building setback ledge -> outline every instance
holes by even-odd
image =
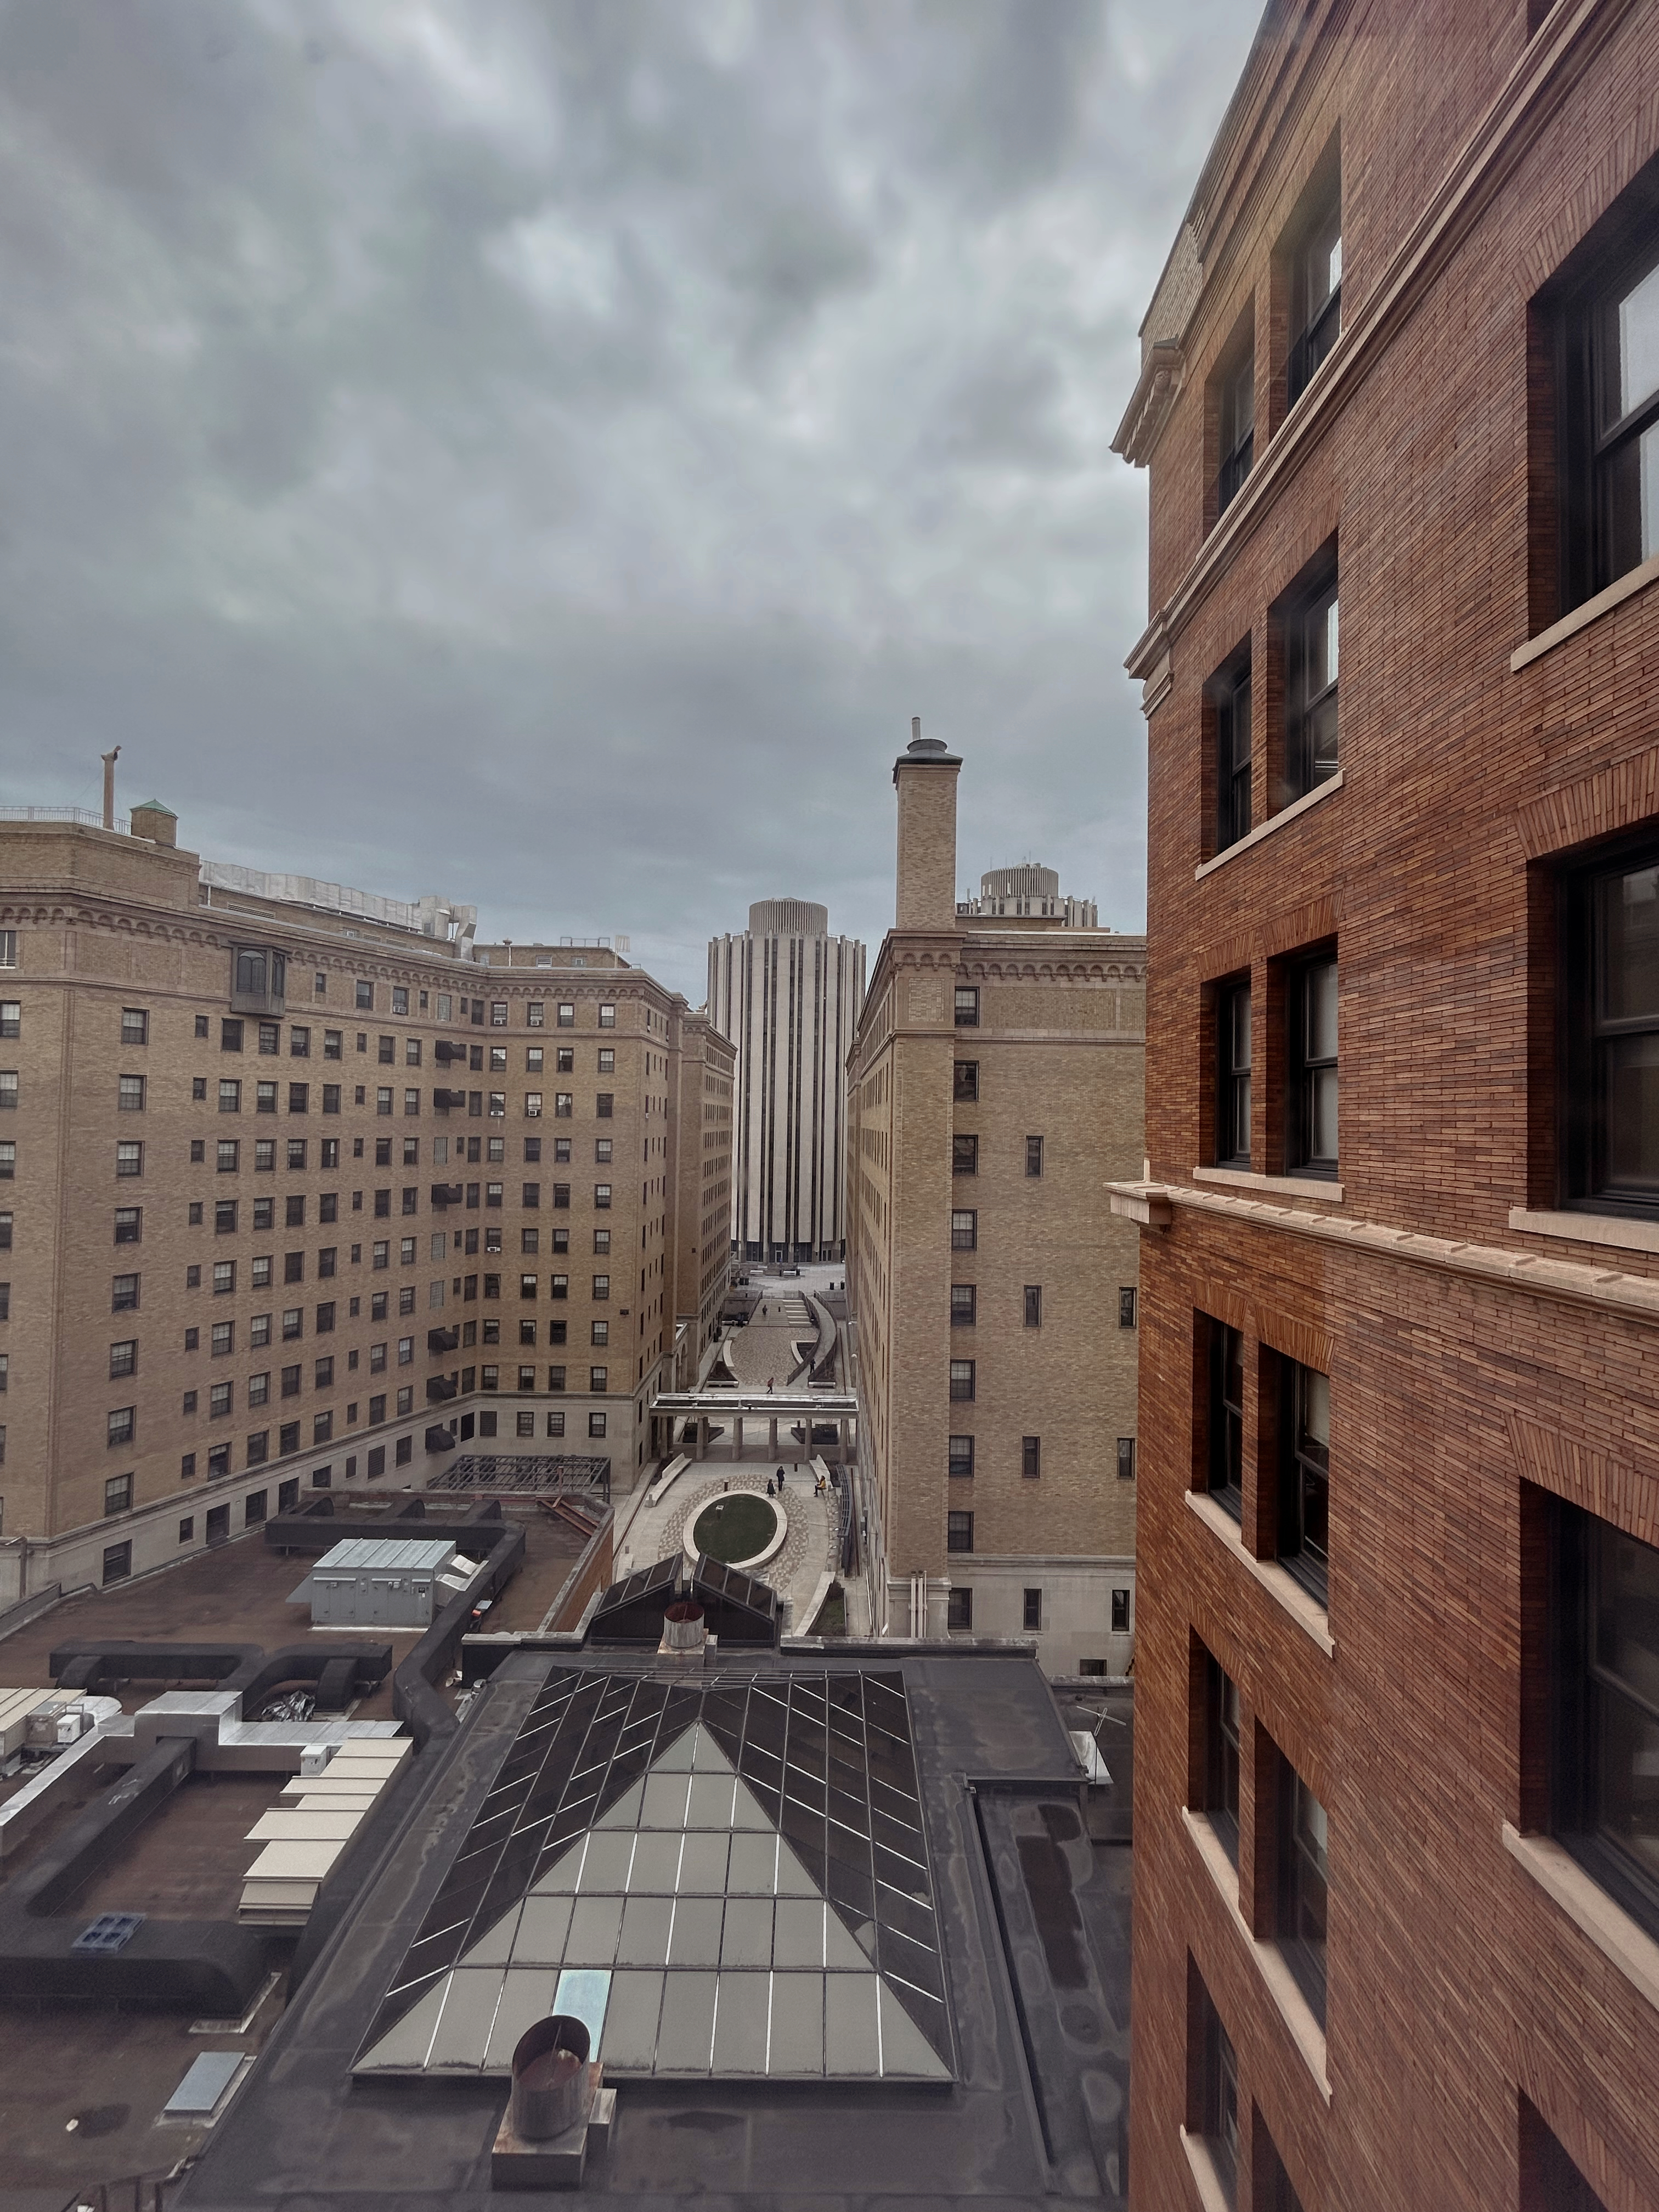
[[[1167,1229],[1173,1218],[1173,1208],[1169,1193],[1161,1186],[1149,1183],[1110,1183],[1106,1186],[1112,1215],[1135,1221],[1144,1227]]]
[[[1238,1905],[1238,1876],[1208,1817],[1182,1808],[1182,1821],[1238,1934],[1242,1936],[1325,2106],[1332,2102],[1332,2088],[1327,2069],[1327,2039],[1276,1943],[1255,1937]]]
[[[1659,2011],[1659,1946],[1559,1844],[1543,1836],[1522,1835],[1507,1820],[1502,1826],[1502,1839],[1506,1850],[1562,1910],[1650,2006]]]
[[[1184,1493],[1187,1505],[1328,1658],[1334,1656],[1335,1646],[1328,1629],[1328,1613],[1277,1562],[1255,1558],[1243,1544],[1237,1525],[1227,1512],[1203,1492],[1188,1491]]]
[[[1203,2212],[1231,2212],[1232,2200],[1217,2168],[1206,2137],[1190,2132],[1183,2124],[1179,2130],[1180,2140]]]
[[[1659,580],[1659,555],[1641,563],[1516,649],[1510,656],[1510,672],[1516,672]]]
[[[1273,1176],[1249,1171],[1213,1167],[1194,1167],[1191,1171],[1194,1181],[1279,1194],[1326,1204],[1341,1204],[1345,1197],[1342,1184],[1316,1176]]]
[[[1234,860],[1340,791],[1344,786],[1344,771],[1339,769],[1331,777],[1293,801],[1209,860],[1194,866],[1194,881],[1201,880],[1227,863]]]
[[[1511,1209],[1507,1220],[1511,1231],[1589,1244],[1659,1254],[1659,1221],[1650,1222],[1631,1218],[1560,1210],[1538,1211],[1518,1206]]]

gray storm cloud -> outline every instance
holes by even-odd
[[[1228,0],[844,0],[838,5],[630,0],[0,0],[0,753],[9,799],[95,803],[99,751],[120,742],[127,797],[165,797],[200,850],[408,896],[426,887],[479,902],[485,934],[630,933],[635,956],[699,1000],[706,936],[742,924],[750,899],[782,891],[827,902],[834,926],[876,939],[890,919],[890,761],[915,713],[963,750],[960,873],[1039,854],[1122,927],[1143,915],[1143,728],[1121,658],[1145,622],[1143,485],[1108,450],[1136,368],[1135,329],[1254,27]]]

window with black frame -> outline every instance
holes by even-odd
[[[1242,1469],[1243,1428],[1243,1342],[1242,1331],[1212,1319],[1208,1322],[1210,1370],[1207,1493],[1236,1519],[1242,1517]]]
[[[1314,574],[1282,603],[1279,610],[1284,647],[1284,763],[1287,799],[1306,795],[1336,774],[1340,764],[1339,727],[1340,617],[1338,580],[1334,562],[1327,556],[1321,560]]]
[[[1247,656],[1241,663],[1236,661],[1212,680],[1211,692],[1215,715],[1216,778],[1216,852],[1224,852],[1248,835],[1251,828],[1251,665]]]
[[[1287,1086],[1286,1167],[1289,1173],[1334,1178],[1338,1170],[1338,968],[1334,952],[1304,963],[1291,971],[1287,999],[1289,1083]]]
[[[1334,179],[1301,226],[1299,241],[1290,259],[1291,338],[1287,363],[1286,406],[1293,406],[1336,343],[1341,327],[1342,228],[1340,177]]]
[[[1216,1164],[1249,1170],[1251,1155],[1251,1111],[1252,1022],[1250,988],[1248,980],[1221,986],[1217,994],[1218,1086],[1215,1154]]]
[[[1241,1739],[1240,1701],[1236,1684],[1212,1656],[1206,1653],[1206,1765],[1204,1807],[1234,1867],[1238,1862]]]
[[[1596,1516],[1558,1501],[1554,1567],[1555,1666],[1551,1821],[1559,1841],[1650,1934],[1659,1938],[1659,1551]]]
[[[1255,362],[1253,350],[1247,350],[1242,358],[1235,358],[1216,380],[1218,457],[1216,514],[1218,521],[1243,486],[1253,463],[1255,408]]]
[[[1659,1214],[1659,848],[1651,841],[1571,875],[1564,886],[1562,1150],[1562,1197],[1570,1208],[1638,1216]]]
[[[1560,304],[1556,314],[1563,613],[1659,553],[1659,161],[1638,177],[1611,212],[1590,269]]]
[[[1194,2024],[1198,2047],[1198,2109],[1192,2116],[1195,2132],[1203,2138],[1226,2204],[1236,2203],[1239,2147],[1237,2064],[1234,2048],[1206,1989],[1198,1982],[1196,2016]]]
[[[1328,1892],[1327,1821],[1324,1807],[1282,1753],[1279,1759],[1279,1783],[1277,1924],[1279,1946],[1298,1987],[1322,2027],[1326,2014],[1326,1942]]]
[[[1288,1358],[1283,1360],[1284,1401],[1281,1422],[1282,1447],[1279,1478],[1279,1557],[1281,1563],[1322,1606],[1328,1603],[1328,1514],[1330,1419],[1328,1377]]]

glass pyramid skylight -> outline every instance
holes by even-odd
[[[896,1674],[788,1674],[707,1687],[562,1670],[550,1679],[511,1748],[356,2061],[359,2074],[506,2075],[517,2038],[536,2020],[556,2009],[583,2016],[611,2075],[950,2080],[951,2073],[943,1974],[902,1678]]]

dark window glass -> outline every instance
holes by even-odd
[[[1328,562],[1321,562],[1322,580],[1293,595],[1282,609],[1285,653],[1285,768],[1288,798],[1301,797],[1334,775],[1339,765],[1338,704],[1339,656],[1339,605],[1337,580]]]
[[[947,1552],[971,1553],[974,1548],[973,1538],[974,1514],[965,1511],[952,1511],[947,1514]]]
[[[977,1101],[979,1095],[979,1068],[977,1061],[958,1060],[954,1063],[953,1096],[956,1101],[968,1103]]]
[[[1288,1359],[1283,1361],[1285,1390],[1279,1490],[1279,1556],[1284,1564],[1323,1605],[1328,1599],[1328,1541],[1329,1382],[1325,1376]]]
[[[971,1401],[975,1399],[975,1363],[971,1360],[951,1360],[949,1364],[949,1395],[952,1401]]]
[[[128,1540],[103,1548],[101,1581],[106,1585],[130,1577],[131,1571],[131,1542]]]
[[[1258,2110],[1255,2116],[1253,2126],[1256,2140],[1258,2169],[1261,2176],[1254,2202],[1258,2212],[1304,2212],[1304,2208]],[[1551,2199],[1551,2212],[1580,2212],[1580,2208],[1570,2205],[1557,2206]],[[1592,2207],[1585,2206],[1582,2212],[1592,2212]]]
[[[1254,442],[1254,398],[1255,363],[1253,352],[1248,352],[1217,380],[1219,463],[1217,486],[1217,515],[1218,520],[1241,488],[1252,466]]]
[[[1635,1215],[1659,1213],[1659,867],[1650,845],[1568,878],[1564,891],[1562,1168],[1563,1194],[1570,1206]]]
[[[1209,1322],[1210,1352],[1209,1459],[1206,1486],[1209,1495],[1237,1518],[1242,1516],[1242,1473],[1243,1422],[1243,1339],[1240,1330],[1212,1320]]]
[[[1113,1633],[1127,1633],[1130,1630],[1130,1589],[1122,1588],[1115,1588],[1111,1590],[1111,1629]]]
[[[1133,1329],[1137,1324],[1137,1289],[1133,1286],[1125,1286],[1119,1289],[1119,1327]]]
[[[1282,1753],[1279,1759],[1279,1779],[1278,1881],[1278,1930],[1280,1945],[1299,1987],[1322,2027],[1326,2008],[1327,1825],[1324,1808]]]
[[[954,1250],[973,1250],[976,1249],[976,1212],[972,1211],[953,1211],[951,1217],[951,1246]]]
[[[951,1291],[951,1320],[953,1327],[971,1326],[976,1323],[976,1286],[970,1285],[952,1285]]]
[[[1250,989],[1247,982],[1222,988],[1218,994],[1218,1077],[1216,1164],[1248,1169],[1251,1154],[1251,1115],[1252,1027]]]
[[[1556,1606],[1558,1623],[1553,1825],[1561,1841],[1650,1933],[1659,1937],[1659,1550],[1576,1508],[1557,1504]]]
[[[957,987],[954,994],[954,1024],[958,1027],[979,1026],[979,990],[974,987]]]
[[[1042,1315],[1042,1293],[1041,1285],[1026,1285],[1024,1288],[1024,1325],[1029,1328],[1041,1328]]]
[[[1338,969],[1335,957],[1325,956],[1293,971],[1287,999],[1289,1083],[1286,1167],[1291,1172],[1334,1177],[1338,1164]]]
[[[948,1441],[948,1473],[951,1477],[971,1478],[975,1471],[975,1438],[971,1436],[951,1436]]]
[[[1659,165],[1650,164],[1609,218],[1617,237],[1563,304],[1559,316],[1563,611],[1569,611],[1659,551]]]
[[[952,1174],[958,1176],[975,1175],[977,1170],[977,1135],[955,1134],[952,1139]]]
[[[973,1626],[973,1593],[970,1588],[951,1589],[947,1596],[947,1628],[953,1632],[971,1632]]]
[[[1216,851],[1224,851],[1249,834],[1251,828],[1251,668],[1248,659],[1216,682],[1212,693],[1216,720]]]
[[[1118,1480],[1133,1481],[1136,1475],[1136,1438],[1121,1436],[1116,1443],[1117,1471]]]
[[[1196,2116],[1197,2131],[1204,2137],[1228,2204],[1235,2203],[1239,2148],[1237,2067],[1233,2045],[1207,1993],[1200,1983],[1197,2027],[1199,2046],[1199,2109]]]
[[[1040,1178],[1043,1172],[1043,1138],[1040,1135],[1028,1135],[1025,1139],[1025,1175],[1030,1178]]]
[[[1240,1706],[1237,1686],[1215,1659],[1206,1654],[1206,1760],[1205,1806],[1235,1868],[1238,1859],[1240,1754]]]
[[[1341,210],[1339,190],[1306,227],[1291,263],[1291,342],[1288,362],[1286,404],[1294,404],[1334,346],[1340,333],[1342,267]]]
[[[1041,1438],[1037,1436],[1026,1436],[1022,1437],[1022,1455],[1021,1474],[1024,1480],[1038,1480],[1041,1476]]]
[[[1041,1632],[1042,1626],[1042,1594],[1041,1589],[1025,1589],[1023,1593],[1023,1628],[1028,1632]]]

